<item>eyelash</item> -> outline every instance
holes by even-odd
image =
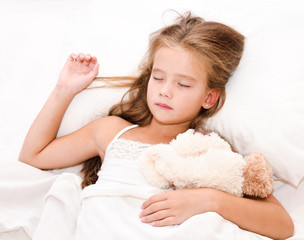
[[[190,86],[189,85],[185,85],[180,83],[178,83],[179,86],[189,88]]]
[[[189,88],[190,86],[189,85],[185,85],[180,83],[178,83],[179,86]],[[154,80],[158,80],[159,81],[164,79],[161,78],[153,77]]]

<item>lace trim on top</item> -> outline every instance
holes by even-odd
[[[121,183],[141,185],[149,185],[149,184],[141,173],[138,168],[138,160],[141,153],[148,147],[152,145],[121,138],[116,138],[108,149],[104,159],[104,161],[98,174],[97,184],[112,184]]]
[[[132,160],[136,160],[139,156],[147,147],[151,146],[151,144],[143,143],[135,141],[122,138],[118,138],[110,147],[109,152],[108,150],[108,155],[111,155],[111,158],[118,159]]]

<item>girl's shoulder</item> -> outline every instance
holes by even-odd
[[[119,125],[124,126],[128,126],[133,124],[120,117],[116,116],[104,116],[106,117],[102,117],[96,120],[95,120],[97,124],[97,125],[101,125],[102,123],[102,125],[115,126]]]
[[[115,116],[108,116],[100,118],[94,121],[94,133],[96,142],[100,150],[100,154],[103,155],[105,152],[108,145],[117,134],[123,129],[129,126],[133,125],[133,124],[119,117]]]
[[[117,116],[105,116],[107,117],[103,117],[97,120],[95,120],[95,125],[94,127],[97,134],[97,136],[101,136],[104,138],[108,138],[113,139],[119,131],[123,130],[122,129],[127,127],[133,124]]]

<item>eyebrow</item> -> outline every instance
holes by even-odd
[[[197,81],[197,79],[189,75],[181,74],[175,74],[175,76],[182,77],[192,81]],[[164,73],[166,72],[158,68],[154,68],[153,67],[152,72],[160,72]]]

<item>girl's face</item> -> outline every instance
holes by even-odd
[[[215,97],[214,90],[208,90],[207,85],[207,76],[204,68],[204,64],[193,54],[189,51],[179,48],[175,48],[161,47],[156,53],[152,70],[148,85],[147,100],[149,108],[155,120],[167,124],[173,124],[190,123],[198,114],[201,108],[211,108]]]

